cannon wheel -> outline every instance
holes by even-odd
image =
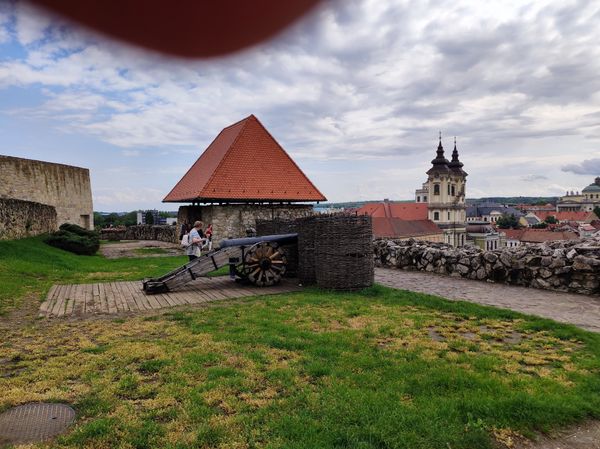
[[[287,260],[283,250],[274,242],[260,242],[249,248],[245,256],[243,270],[243,275],[252,283],[259,286],[270,286],[279,283],[286,270]]]

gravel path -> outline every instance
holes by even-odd
[[[600,332],[600,297],[595,297],[501,284],[497,284],[483,281],[477,281],[417,271],[408,271],[385,268],[376,268],[375,277],[376,282],[390,287],[440,296],[452,300],[461,300],[518,311],[524,313],[553,319],[559,322],[569,323],[594,332]]]

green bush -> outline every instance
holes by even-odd
[[[64,223],[58,228],[61,230],[70,232],[80,236],[95,238],[99,239],[99,233],[95,231],[86,229],[82,227],[75,224],[68,223]]]
[[[94,231],[90,231],[73,224],[66,223],[60,226],[60,230],[49,235],[44,239],[44,243],[79,255],[93,255],[99,250],[99,234]]]

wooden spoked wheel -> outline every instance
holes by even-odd
[[[277,243],[265,242],[261,242],[250,247],[246,253],[245,257],[244,276],[252,283],[259,286],[269,286],[277,284],[281,279],[286,270],[287,260],[285,255],[282,249],[278,247]]]

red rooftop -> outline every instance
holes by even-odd
[[[193,202],[204,203],[227,202],[304,202],[323,201],[327,200],[253,114],[246,118],[223,129],[183,177],[165,198],[162,202]]]

